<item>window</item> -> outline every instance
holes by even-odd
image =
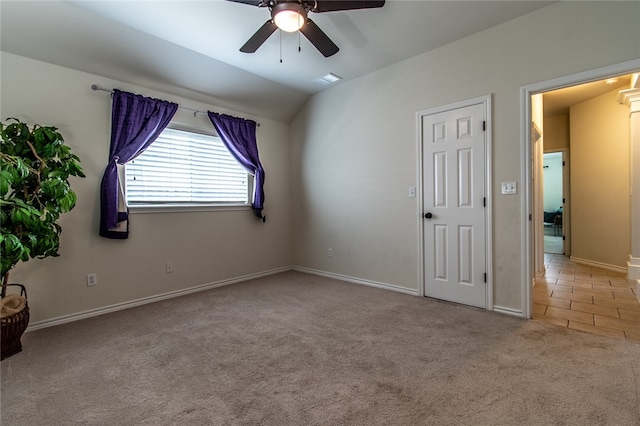
[[[209,135],[168,128],[139,156],[125,165],[126,201],[129,206],[146,206],[249,205],[249,175],[230,153],[219,137]]]

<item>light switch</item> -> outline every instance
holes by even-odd
[[[501,187],[501,193],[504,194],[510,195],[515,194],[517,194],[517,187],[516,182],[502,182]]]

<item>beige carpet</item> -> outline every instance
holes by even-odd
[[[512,425],[640,425],[640,344],[593,335],[480,310],[295,272],[289,272],[25,334],[23,352],[2,362],[1,425]]]

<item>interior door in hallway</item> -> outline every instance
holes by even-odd
[[[483,308],[486,307],[486,282],[485,187],[486,117],[485,104],[475,104],[423,116],[421,129],[423,160],[423,191],[424,292],[426,296]]]

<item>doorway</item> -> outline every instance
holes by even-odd
[[[534,205],[534,199],[539,196],[534,189],[533,178],[537,171],[533,166],[536,160],[542,174],[542,154],[537,161],[533,149],[531,124],[532,116],[532,96],[549,92],[581,85],[636,72],[640,69],[640,59],[624,63],[528,86],[521,89],[523,102],[522,117],[522,179],[525,189],[522,216],[522,228],[523,278],[522,282],[523,290],[523,317],[532,318],[533,303],[532,296],[537,269],[535,261],[544,250],[536,241],[535,235],[539,235],[543,227],[543,221],[532,220],[537,207],[542,211],[538,200]],[[567,221],[570,217],[563,206],[563,232],[565,233],[572,228],[567,226]],[[546,128],[541,131],[544,137]],[[564,252],[568,252],[567,247]]]
[[[559,151],[545,152],[543,155],[543,194],[542,198],[543,208],[543,245],[545,254],[565,254],[565,228],[568,228],[568,223],[565,204],[568,199],[568,195],[566,189],[568,186],[568,162],[566,158],[566,150]]]

